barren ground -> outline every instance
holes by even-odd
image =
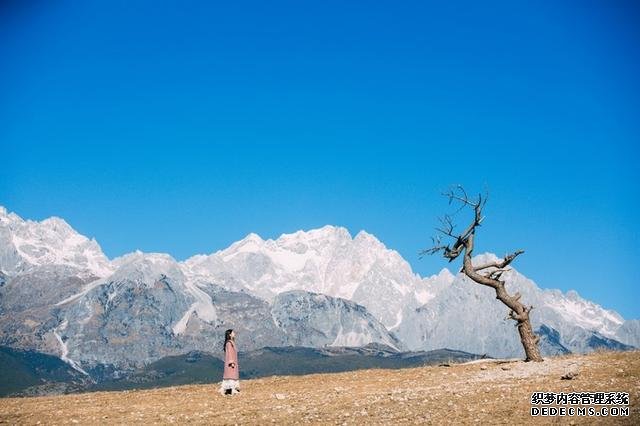
[[[344,373],[265,378],[241,381],[242,391],[238,396],[223,396],[217,392],[217,384],[182,386],[139,391],[101,392],[45,397],[0,399],[0,424],[139,424],[143,423],[246,424],[425,424],[640,424],[640,352],[609,352],[549,358],[543,363],[485,361],[459,365],[392,370],[363,370]],[[533,391],[556,392],[573,392],[618,391],[630,393],[629,417],[575,417],[532,418],[530,398]],[[567,371],[577,369],[579,375],[572,380],[559,379]]]

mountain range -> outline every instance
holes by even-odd
[[[79,234],[61,218],[54,217],[41,221],[26,220],[0,206],[0,346],[55,355],[80,374],[90,378],[112,380],[162,359],[200,350],[221,357],[223,330],[230,328],[237,330],[239,346],[248,352],[267,347],[361,347],[376,343],[398,352],[435,350],[443,348],[496,357],[520,357],[524,355],[512,320],[507,320],[507,309],[496,300],[492,290],[470,282],[464,275],[444,269],[429,278],[417,275],[399,253],[388,248],[374,236],[362,230],[353,237],[346,228],[331,226],[283,235],[273,241],[251,234],[226,249],[176,262],[169,254],[135,252],[113,259],[106,257],[97,242]],[[522,293],[522,300],[534,306],[530,319],[541,338],[542,354],[583,353],[602,347],[622,350],[640,346],[640,320],[626,320],[619,315],[579,296],[576,292],[542,289],[514,268],[503,275],[509,291]],[[488,252],[473,258],[474,264],[497,258]]]

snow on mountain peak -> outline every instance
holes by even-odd
[[[17,222],[23,222],[22,218],[16,214],[12,212],[9,212],[5,207],[1,206],[0,207],[0,224],[5,225],[14,224]]]
[[[452,284],[456,277],[446,268],[442,268],[439,273],[422,279],[423,284],[420,289],[416,291],[416,297],[420,305],[424,305],[436,296],[439,292],[444,290]]]
[[[7,209],[3,207],[0,216],[0,263],[4,271],[11,274],[16,273],[32,265],[47,265],[51,264],[68,265],[88,272],[95,276],[100,277],[108,275],[112,270],[108,259],[102,252],[95,240],[91,240],[75,231],[67,222],[58,217],[53,217],[40,221],[24,220],[14,213],[7,213]]]
[[[51,228],[55,232],[62,234],[67,234],[67,235],[71,234],[75,232],[69,224],[65,220],[57,216],[53,216],[48,218],[41,221],[40,223]]]
[[[578,301],[582,300],[581,296],[579,295],[577,291],[573,290],[568,290],[565,294],[568,299],[574,301]]]
[[[447,281],[450,283],[455,279],[455,275],[450,272],[448,268],[442,268],[440,272],[436,275],[441,279]]]
[[[570,290],[563,294],[560,290],[544,290],[545,300],[545,305],[556,312],[560,317],[573,324],[584,328],[588,330],[593,330],[598,332],[605,336],[615,338],[618,329],[625,321],[616,311],[608,310],[593,302],[584,299],[574,290]]]
[[[302,290],[352,300],[365,306],[387,326],[394,326],[402,319],[401,312],[405,305],[418,306],[418,299],[429,297],[428,290],[423,284],[421,278],[412,272],[410,265],[395,251],[389,249],[374,236],[361,230],[354,239],[346,228],[328,225],[321,228],[281,235],[278,239],[264,240],[253,233],[226,249],[207,256],[193,256],[180,264],[190,279],[206,280],[230,289],[243,289],[266,300],[271,300],[279,293],[292,290]]]
[[[333,237],[337,239],[352,239],[351,234],[347,228],[340,226],[326,225],[318,229],[312,230],[305,233],[312,238],[324,238],[328,236]]]
[[[484,252],[486,253],[479,254],[472,257],[472,263],[475,267],[480,265],[498,261],[504,259],[499,257],[495,254],[490,252]]]
[[[247,243],[251,242],[256,243],[260,243],[264,241],[258,234],[251,232],[253,233],[249,233],[245,238],[240,241],[240,243]]]
[[[374,245],[384,246],[375,236],[369,233],[364,230],[360,230],[354,239],[355,240],[360,240],[368,242]]]
[[[133,280],[147,284],[151,284],[165,277],[169,278],[176,282],[184,282],[185,276],[178,262],[169,255],[164,253],[145,253],[137,249],[136,251],[117,258],[112,261],[112,265],[116,268],[115,272],[109,277],[109,281]]]
[[[277,247],[298,252],[303,251],[311,247],[316,247],[320,245],[328,245],[343,244],[352,240],[350,233],[346,228],[327,225],[320,228],[307,231],[299,230],[293,233],[286,233],[282,234],[275,240],[267,240],[266,242],[269,247]]]

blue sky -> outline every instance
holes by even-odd
[[[490,190],[486,221],[477,238],[478,250],[503,254],[522,247],[527,252],[514,265],[544,288],[572,289],[628,318],[640,318],[635,251],[640,237],[638,215],[639,204],[640,68],[638,9],[634,2],[524,2],[431,4],[427,2],[131,2],[12,1],[0,6],[0,204],[28,219],[62,216],[81,233],[96,238],[110,258],[135,250],[168,252],[178,259],[221,249],[252,231],[271,239],[288,232],[331,224],[347,227],[354,234],[363,228],[400,252],[420,275],[429,275],[448,265],[440,256],[418,260],[418,250],[428,246],[439,216],[450,208],[440,194],[451,184],[464,184],[470,192]]]

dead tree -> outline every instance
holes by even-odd
[[[501,260],[481,265],[472,265],[472,255],[476,230],[483,220],[482,211],[488,198],[481,195],[474,199],[469,198],[462,186],[457,186],[444,194],[449,198],[449,203],[460,203],[459,211],[466,208],[472,208],[474,216],[469,226],[461,234],[455,234],[453,221],[451,216],[447,215],[440,219],[442,226],[435,229],[441,234],[433,238],[434,246],[423,251],[421,255],[442,252],[444,257],[448,258],[450,262],[463,255],[463,263],[462,272],[474,282],[493,288],[497,298],[509,308],[509,317],[515,321],[526,356],[525,361],[543,361],[538,346],[539,338],[533,331],[530,321],[529,315],[533,307],[524,305],[520,300],[521,294],[509,295],[505,288],[505,281],[501,280],[502,274],[508,270],[508,266],[516,257],[525,251],[519,250],[506,256]],[[453,244],[441,245],[441,235],[454,240]]]

